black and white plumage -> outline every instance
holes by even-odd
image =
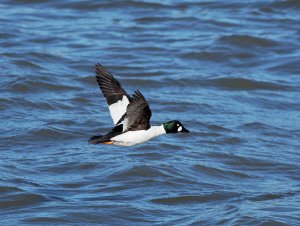
[[[123,129],[126,130],[132,131],[139,130],[148,130],[150,127],[150,119],[152,114],[148,104],[144,97],[143,96],[139,91],[136,91],[133,95],[133,96],[130,100],[130,104],[128,105],[125,117],[123,123]]]
[[[100,64],[96,64],[96,76],[97,82],[107,102],[113,122],[114,122],[115,126],[110,132],[104,135],[96,135],[90,138],[89,142],[93,144],[103,143],[106,144],[111,144],[125,146],[130,146],[145,142],[156,136],[166,133],[189,132],[180,122],[176,120],[165,123],[160,126],[150,126],[150,119],[152,114],[148,103],[140,91],[137,91],[130,97],[117,80]]]
[[[106,70],[99,64],[96,64],[95,69],[96,67],[96,76],[97,82],[103,94],[106,99],[111,115],[112,118],[115,125],[120,124],[122,120],[121,121],[122,115],[124,120],[124,118],[128,104],[129,104],[130,97],[129,96],[126,92],[121,86],[119,82]]]

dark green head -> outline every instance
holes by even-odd
[[[174,120],[172,121],[168,121],[170,122],[163,123],[163,126],[167,134],[168,133],[174,133],[183,132],[187,133],[190,131],[183,127],[183,125],[178,120]]]

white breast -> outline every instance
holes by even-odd
[[[164,128],[162,124],[161,126],[151,126],[148,130],[130,131],[126,132],[115,137],[110,140],[113,140],[115,145],[126,146],[130,146],[138,144],[143,143],[155,137],[166,133]]]

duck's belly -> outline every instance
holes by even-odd
[[[111,140],[114,141],[113,145],[128,146],[132,146],[134,145],[143,143],[149,140],[155,136],[154,134],[150,134],[148,130],[141,130],[137,131],[131,131],[124,133],[112,138]]]

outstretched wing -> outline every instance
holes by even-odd
[[[150,128],[150,119],[152,114],[148,103],[145,99],[143,95],[138,91],[135,91],[132,98],[130,99],[130,103],[127,108],[127,112],[123,123],[123,132],[126,131],[142,130],[146,130]]]
[[[103,94],[106,99],[110,112],[112,118],[115,125],[121,124],[125,116],[126,110],[130,100],[130,97],[115,78],[100,64],[96,64],[95,67],[96,71],[96,76],[97,82]]]

